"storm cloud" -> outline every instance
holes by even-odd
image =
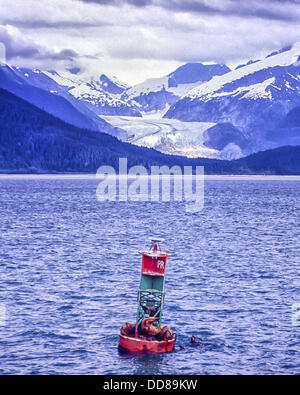
[[[49,61],[54,60],[58,61],[63,60],[72,60],[78,57],[78,55],[74,50],[68,49],[64,49],[57,51],[52,51],[42,46],[37,44],[32,40],[24,38],[18,29],[10,26],[0,26],[0,42],[4,45],[5,49],[5,54],[6,58],[9,62],[15,59],[29,59],[44,60]]]
[[[5,44],[8,59],[12,62],[38,62],[47,69],[50,62],[56,68],[63,67],[65,61],[73,62],[73,66],[92,70],[97,74],[108,71],[130,83],[136,83],[150,77],[157,77],[171,72],[180,65],[187,62],[212,62],[225,63],[232,66],[265,56],[271,52],[300,40],[300,0],[121,0],[39,0],[26,0],[26,8],[23,0],[8,1],[0,0],[0,42]]]
[[[287,5],[295,6],[300,4],[299,0],[249,0],[245,1],[239,0],[221,0],[216,1],[212,0],[208,1],[202,0],[77,0],[86,3],[92,3],[100,5],[111,5],[117,7],[122,7],[125,3],[132,6],[140,8],[150,6],[160,7],[170,11],[179,12],[197,13],[204,14],[230,16],[235,16],[276,20],[287,20],[294,21],[298,19],[299,15],[295,15],[294,8],[286,9]]]

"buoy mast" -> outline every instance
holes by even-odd
[[[160,249],[160,245],[165,239],[151,237],[149,240],[152,242],[150,249],[138,251],[142,256],[142,265],[140,287],[138,293],[138,303],[136,323],[136,332],[138,327],[143,320],[148,317],[158,317],[157,326],[161,326],[162,313],[165,294],[165,279],[167,259],[171,254]]]

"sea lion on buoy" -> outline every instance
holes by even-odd
[[[161,329],[161,336],[163,339],[170,340],[173,338],[174,334],[172,330],[167,326],[163,326]]]
[[[148,317],[150,318],[145,318],[141,323],[141,329],[143,329],[151,325],[156,321],[158,320],[158,317]]]
[[[130,336],[128,337],[134,336],[135,330],[135,324],[131,324],[127,322],[123,325],[120,330],[121,335],[126,336]]]
[[[153,323],[159,319],[156,317],[152,317],[150,318],[146,318],[141,324],[141,332],[146,334],[146,335],[151,337],[153,336],[155,337],[160,335],[161,331],[161,329],[157,327],[157,326]]]

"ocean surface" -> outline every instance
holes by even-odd
[[[91,176],[0,176],[0,374],[300,374],[300,307],[300,228],[300,177],[210,177],[205,180],[205,207],[200,213],[186,213],[184,202],[98,202],[96,196],[96,189],[99,181]],[[165,237],[165,248],[174,254],[167,263],[166,294],[163,322],[171,327],[178,335],[176,350],[172,353],[161,355],[135,355],[123,353],[118,349],[118,336],[121,325],[135,320],[141,261],[137,251],[148,244],[147,240],[150,235]],[[204,347],[190,346],[191,334],[203,340]],[[180,350],[178,345],[185,345],[187,350]]]

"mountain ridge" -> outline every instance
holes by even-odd
[[[224,161],[212,159],[192,159],[162,154],[152,149],[134,146],[130,144],[121,142],[116,138],[107,134],[85,129],[80,129],[61,120],[49,114],[28,102],[5,90],[0,88],[0,120],[1,124],[0,143],[0,173],[64,173],[68,172],[85,173],[94,173],[100,165],[111,165],[118,169],[118,161],[120,157],[127,157],[129,166],[140,164],[148,168],[153,165],[205,166],[205,174],[300,174],[300,147],[289,147],[252,155],[250,159],[244,158],[233,161]],[[268,163],[264,164],[265,155]]]
[[[188,122],[190,121],[224,123],[230,123],[242,132],[250,142],[248,153],[254,152],[263,149],[273,148],[277,141],[272,141],[272,131],[278,129],[282,121],[289,111],[300,104],[300,43],[296,43],[289,49],[279,51],[259,61],[249,63],[222,76],[217,76],[193,89],[171,106],[164,116],[166,118],[173,118]],[[286,144],[290,143],[287,138]]]

